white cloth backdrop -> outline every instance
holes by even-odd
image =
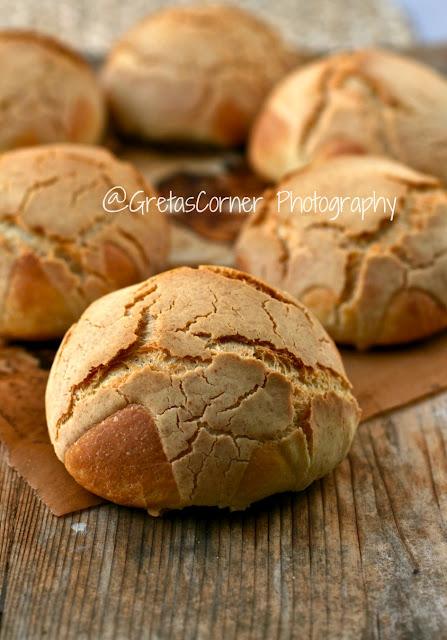
[[[413,41],[412,31],[404,14],[392,0],[233,0],[233,4],[249,8],[267,17],[281,28],[290,41],[317,50],[374,44],[408,45]],[[182,3],[177,0],[0,0],[0,27],[34,28],[60,37],[79,49],[95,54],[103,53],[119,35],[141,17],[162,6]]]

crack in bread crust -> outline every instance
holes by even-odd
[[[323,372],[330,372],[334,379],[334,384],[339,384],[341,389],[350,389],[350,385],[340,372],[317,364],[313,367],[308,367],[289,350],[277,348],[273,343],[265,340],[251,340],[244,336],[236,334],[224,335],[214,338],[208,333],[191,331],[191,327],[202,319],[206,319],[217,312],[217,295],[211,291],[212,299],[212,310],[205,314],[193,316],[183,327],[176,327],[173,331],[187,333],[203,340],[205,344],[204,356],[195,358],[190,356],[179,357],[156,343],[152,343],[148,325],[158,317],[150,312],[157,302],[156,298],[145,304],[146,299],[156,293],[157,285],[150,282],[149,287],[143,286],[142,292],[136,295],[125,307],[125,314],[129,315],[137,304],[143,303],[138,310],[139,318],[132,343],[124,349],[120,350],[108,361],[89,371],[88,376],[71,388],[69,408],[57,421],[57,430],[70,418],[75,405],[83,400],[82,392],[103,385],[111,374],[122,368],[129,370],[127,363],[131,360],[135,365],[139,358],[143,364],[154,362],[154,353],[158,355],[157,365],[189,369],[196,367],[198,363],[211,362],[215,353],[231,343],[237,347],[246,346],[253,347],[253,356],[265,351],[269,356],[282,362],[287,362],[298,371],[312,371],[316,369]],[[285,296],[246,274],[225,268],[211,266],[209,267],[198,267],[215,273],[225,278],[245,283],[264,294],[286,305],[290,304],[301,311],[312,326],[316,324],[305,308],[291,298]],[[276,324],[271,314],[266,311],[266,299],[261,304],[261,308],[265,311],[274,333],[278,333]]]

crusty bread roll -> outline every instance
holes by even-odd
[[[297,301],[242,273],[221,267],[180,268],[160,274],[138,285],[117,291],[93,303],[65,336],[52,367],[46,393],[46,409],[50,435],[57,454],[76,481],[94,493],[121,504],[147,508],[151,514],[195,504],[243,509],[253,502],[276,492],[302,489],[331,470],[347,454],[360,414],[337,350],[317,320]]]
[[[107,213],[103,206],[104,197],[111,187],[119,185],[125,188],[128,196],[142,189],[148,196],[153,194],[133,167],[118,160],[105,150],[89,146],[68,144],[44,146],[6,152],[0,158],[0,335],[9,338],[42,339],[62,336],[71,323],[75,321],[90,302],[110,291],[139,281],[163,268],[168,251],[167,240],[167,221],[154,205],[146,216],[121,212]],[[108,208],[116,209],[117,205],[109,203]]]
[[[447,193],[436,179],[416,172],[391,160],[369,156],[343,156],[303,168],[285,178],[267,195],[263,207],[249,220],[240,237],[236,249],[236,265],[290,292],[312,309],[335,340],[363,349],[372,346],[407,342],[427,336],[447,327]],[[375,192],[377,211],[371,207],[362,220],[356,200],[346,201],[342,213],[338,216],[335,198],[363,198],[365,208]],[[310,199],[315,193],[322,199],[315,214]],[[389,198],[396,206],[393,220],[392,208],[378,198]],[[291,201],[285,201],[287,192],[298,198],[293,209]],[[283,203],[278,206],[278,192]],[[326,211],[331,202],[332,212]]]
[[[0,31],[0,106],[1,110],[0,129],[0,150],[53,142],[96,143],[101,136],[104,127],[105,107],[101,88],[88,64],[78,55],[54,39],[31,32],[11,31]]]
[[[269,96],[253,128],[249,148],[250,163],[258,173],[271,180],[278,180],[287,173],[304,165],[313,158],[344,153],[361,152],[389,156],[417,169],[447,180],[447,81],[439,74],[420,63],[386,51],[366,50],[329,56],[319,61],[305,66],[287,76]]]
[[[288,51],[278,35],[266,24],[250,14],[235,7],[220,5],[205,6],[194,5],[167,9],[151,15],[131,29],[112,50],[105,65],[103,76],[116,124],[122,132],[146,139],[162,141],[182,141],[229,146],[245,141],[251,123],[265,96],[274,84],[296,61],[296,57]]]

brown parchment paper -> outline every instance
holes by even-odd
[[[48,371],[43,368],[33,354],[17,347],[2,347],[0,351],[0,441],[4,444],[8,462],[37,493],[40,498],[56,516],[60,516],[99,504],[104,501],[84,490],[71,478],[55,455],[47,433],[44,406],[44,396]],[[357,398],[363,412],[363,420],[447,388],[447,334],[420,344],[403,348],[363,353],[343,350],[342,355]]]
[[[362,420],[395,408],[403,406],[416,400],[447,388],[447,332],[427,341],[418,344],[367,352],[357,352],[353,350],[342,349],[341,351],[347,374],[353,385],[355,395],[362,410]]]
[[[44,400],[48,372],[42,368],[36,358],[22,349],[13,347],[1,347],[0,352],[0,440],[6,449],[7,461],[28,483],[54,514],[58,516],[99,504],[104,500],[87,492],[74,481],[57,458],[50,442],[46,426]]]

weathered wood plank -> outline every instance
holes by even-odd
[[[19,498],[19,494],[22,488],[20,479],[16,473],[3,462],[0,465],[0,573],[0,622],[3,616],[4,603],[7,587],[9,568],[9,561],[13,540],[13,535],[17,509]],[[4,454],[3,447],[0,445],[0,460],[4,461]]]
[[[0,638],[187,638],[316,638],[443,638],[447,633],[447,393],[361,425],[349,457],[334,472],[299,495],[274,497],[241,514],[197,509],[153,519],[137,511],[106,505],[59,519],[53,517],[14,473],[1,464],[0,574],[2,582],[3,613]]]

